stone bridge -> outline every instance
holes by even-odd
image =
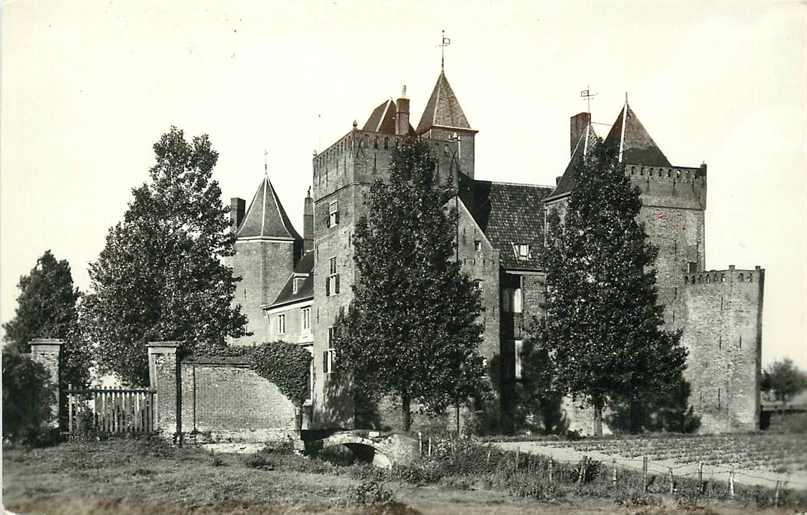
[[[359,430],[351,431],[339,431],[317,441],[324,448],[342,445],[348,447],[356,456],[371,459],[373,464],[380,467],[389,468],[395,465],[406,465],[418,458],[419,452],[418,440],[408,435],[400,433]]]

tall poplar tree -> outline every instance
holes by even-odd
[[[637,219],[641,206],[639,190],[631,185],[615,148],[599,142],[577,166],[577,183],[570,195],[563,219],[557,211],[549,214],[547,244],[543,254],[546,282],[545,317],[535,341],[545,349],[556,371],[556,383],[565,393],[594,407],[594,434],[602,433],[602,409],[610,399],[623,398],[639,403],[644,392],[656,393],[676,387],[686,362],[687,350],[680,344],[680,333],[664,330],[663,309],[657,302],[655,261],[658,251],[649,241],[642,225]]]
[[[225,346],[227,336],[238,337],[244,335],[246,318],[232,303],[236,282],[231,269],[223,264],[222,258],[233,255],[235,237],[229,230],[228,209],[222,204],[220,186],[211,176],[218,157],[206,134],[187,141],[182,130],[172,127],[154,146],[156,162],[150,171],[150,181],[133,190],[133,197],[122,221],[111,228],[98,260],[89,266],[93,294],[88,296],[82,310],[81,317],[84,333],[97,344],[97,361],[101,370],[115,373],[129,384],[146,384],[148,380],[147,352],[146,345],[149,341],[172,340],[181,342],[180,352],[190,352],[199,344]]]
[[[440,184],[436,171],[436,162],[425,142],[410,137],[392,151],[389,182],[376,181],[372,186],[369,197],[369,216],[358,221],[353,241],[357,281],[353,287],[354,299],[340,327],[336,343],[338,369],[353,378],[352,386],[368,397],[391,395],[400,399],[404,431],[410,430],[412,403],[418,402],[437,414],[484,389],[484,366],[477,350],[482,339],[480,294],[454,258],[455,212],[445,210],[446,203],[453,194],[449,185]]]
[[[68,385],[83,386],[89,382],[91,362],[91,355],[89,347],[81,337],[77,323],[77,301],[82,298],[80,291],[74,287],[70,264],[67,260],[57,260],[50,250],[46,250],[29,273],[21,277],[18,286],[20,293],[18,297],[15,317],[4,325],[5,339],[9,346],[8,350],[23,353],[30,352],[30,339],[42,337],[62,339],[60,385],[63,391]]]

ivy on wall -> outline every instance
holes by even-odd
[[[298,345],[281,341],[264,343],[256,347],[236,346],[225,347],[201,345],[197,348],[196,356],[238,358],[242,358],[260,376],[276,385],[282,394],[288,398],[295,406],[300,407],[309,396],[309,374],[311,355],[306,349]]]

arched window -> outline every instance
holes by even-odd
[[[373,146],[374,149],[378,149],[378,137],[374,137]]]
[[[744,274],[742,273],[740,273],[738,277],[738,281],[740,282],[744,282]]]
[[[686,276],[685,274],[685,284],[688,284],[689,282],[689,276]]]
[[[389,138],[387,137],[385,137],[384,140],[384,149],[388,149],[389,142]]]

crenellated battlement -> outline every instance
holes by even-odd
[[[641,190],[643,206],[668,207],[702,210],[706,208],[706,194],[707,188],[706,165],[697,168],[689,167],[670,167],[627,164],[625,168],[625,175]]]
[[[707,168],[705,164],[698,168],[690,167],[670,167],[650,166],[627,164],[625,167],[625,174],[632,177],[643,177],[647,180],[651,180],[661,182],[681,182],[685,183],[696,182],[700,182],[705,183],[707,174]]]
[[[756,265],[755,270],[747,269],[737,269],[732,265],[726,270],[713,270],[684,274],[683,279],[683,284],[687,286],[708,286],[712,285],[721,286],[727,284],[740,284],[751,285],[758,282],[764,278],[764,269]]]
[[[377,174],[386,172],[393,151],[407,136],[387,134],[359,129],[355,128],[347,133],[326,149],[312,157],[314,199],[317,200],[352,182],[370,183],[375,179]],[[456,160],[458,149],[457,142],[430,138],[423,140],[428,143],[438,160],[439,166],[443,169]]]

